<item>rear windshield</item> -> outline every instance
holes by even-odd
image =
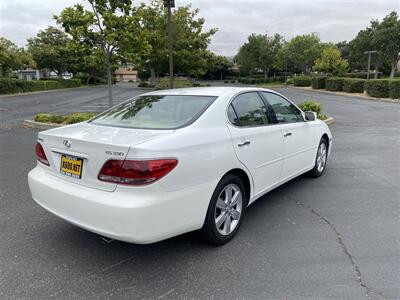
[[[141,96],[123,103],[101,114],[91,121],[91,123],[101,125],[122,127],[148,129],[174,129],[185,126],[191,123],[199,117],[213,101],[217,97],[205,96],[173,95],[155,95],[153,96]]]

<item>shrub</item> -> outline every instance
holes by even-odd
[[[324,120],[328,118],[327,115],[321,113],[322,109],[322,107],[320,103],[314,101],[308,100],[298,104],[299,108],[304,111],[312,111],[316,113],[317,114],[317,118],[321,120]]]
[[[70,79],[66,80],[62,80],[61,83],[62,87],[64,88],[68,88],[79,87],[81,84],[81,80],[79,79]]]
[[[342,91],[343,89],[343,78],[331,77],[333,78],[327,78],[326,81],[326,87],[325,85],[326,90],[331,91]]]
[[[363,93],[364,91],[364,87],[365,81],[364,79],[360,79],[350,78],[348,79],[344,79],[343,82],[343,91],[350,93]]]
[[[324,89],[326,84],[326,77],[314,77],[312,80],[312,88],[315,89]]]
[[[281,83],[285,82],[285,76],[276,76],[274,77],[273,78],[273,82],[281,82]]]
[[[306,111],[312,111],[316,113],[317,113],[318,116],[321,112],[321,104],[317,102],[308,100],[309,101],[306,101],[302,102],[298,105],[301,110]]]
[[[367,73],[365,72],[360,72],[356,73],[347,73],[342,76],[344,77],[351,78],[355,78],[366,79],[367,77]]]
[[[149,86],[149,82],[145,81],[140,81],[138,85],[138,87],[148,87]]]
[[[385,98],[389,97],[389,84],[390,80],[386,79],[380,79],[376,80],[369,80],[365,82],[365,89],[368,95],[372,97],[380,97]]]
[[[79,87],[82,82],[78,79],[71,79],[67,80],[63,79],[47,80],[31,80],[31,81],[11,79],[7,78],[2,78],[0,81],[0,94],[6,94],[24,92],[29,92],[49,90],[53,89],[66,88]]]
[[[229,80],[224,80],[225,85],[226,84],[229,83]]]
[[[63,122],[66,124],[72,124],[86,121],[92,118],[96,115],[95,113],[85,112],[76,112],[78,113],[73,113],[64,117],[63,118]]]
[[[176,78],[174,81],[174,88],[181,88],[192,87],[193,85],[193,84],[190,80],[183,78]],[[169,89],[169,77],[163,77],[155,87],[158,90],[165,89]]]
[[[293,80],[294,86],[305,87],[307,86],[311,86],[311,77],[305,76],[297,76],[293,78]]]
[[[294,81],[293,83],[293,78],[289,78],[286,80],[286,84],[289,85],[293,85]]]
[[[55,123],[59,124],[63,122],[63,116],[47,113],[39,113],[34,117],[34,121],[38,122],[47,123]]]
[[[0,78],[0,94],[6,94],[17,93],[20,91],[18,86],[17,85],[17,80],[13,79],[4,78]]]
[[[236,83],[236,80],[231,80],[230,83]]]
[[[396,99],[400,99],[400,80],[391,80],[389,84],[389,94],[390,98]]]
[[[95,113],[85,112],[78,112],[65,116],[57,115],[49,113],[39,113],[34,117],[34,121],[38,122],[47,123],[68,124],[72,124],[81,122],[86,121],[92,118],[96,115]]]

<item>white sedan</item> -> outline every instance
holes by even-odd
[[[317,177],[323,173],[332,147],[332,136],[326,124],[317,119],[314,112],[303,112],[284,96],[268,89],[231,87],[210,87],[169,90],[150,92],[124,102],[86,122],[40,132],[36,147],[38,164],[28,175],[29,185],[33,199],[47,210],[65,220],[82,228],[113,239],[142,244],[152,243],[187,232],[199,229],[206,239],[215,244],[222,244],[232,239],[238,230],[249,205],[274,188],[304,173]]]

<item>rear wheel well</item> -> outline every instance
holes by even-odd
[[[250,197],[250,193],[251,189],[250,180],[246,172],[241,169],[236,168],[231,170],[224,175],[225,176],[229,174],[231,174],[235,175],[241,179],[245,188],[245,190],[247,201],[249,201]]]

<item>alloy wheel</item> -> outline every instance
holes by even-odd
[[[317,168],[318,172],[322,173],[325,167],[327,159],[327,148],[325,143],[323,141],[318,148],[317,159]]]
[[[221,235],[228,235],[233,232],[239,223],[240,218],[242,213],[243,203],[243,199],[241,191],[239,187],[235,184],[229,184],[222,190],[217,200],[215,211],[215,221],[216,227],[218,231]]]

